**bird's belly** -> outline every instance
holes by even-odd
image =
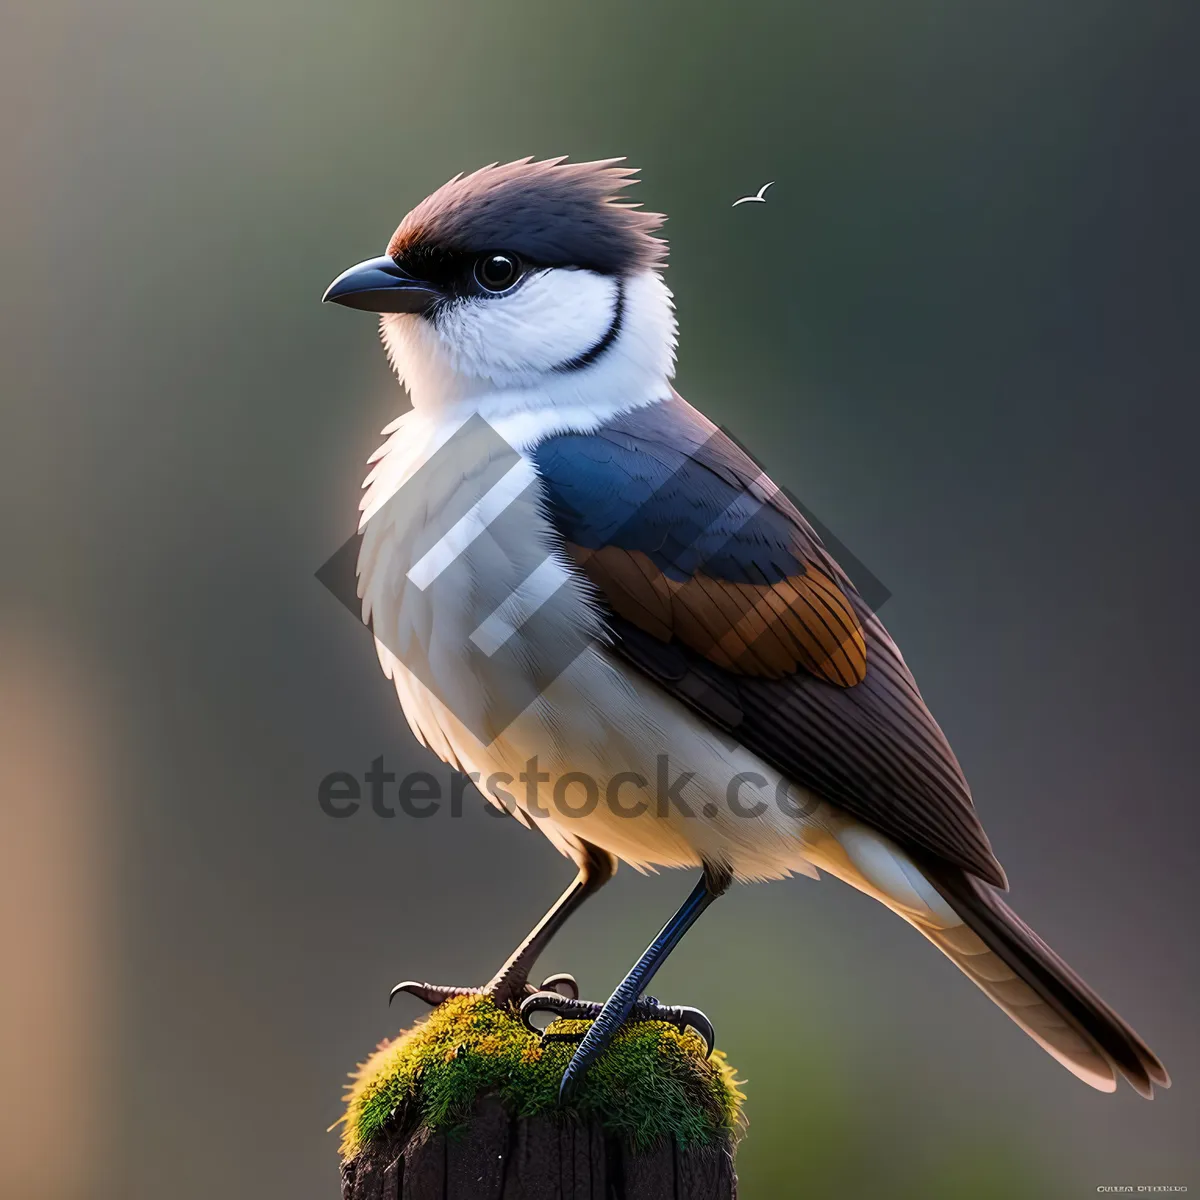
[[[848,818],[810,793],[793,785],[739,744],[718,734],[672,698],[595,644],[573,661],[499,736],[486,744],[412,674],[399,665],[393,675],[404,710],[414,729],[440,756],[471,774],[486,797],[538,828],[565,853],[573,854],[581,841],[596,844],[636,867],[684,867],[719,861],[728,864],[740,879],[774,878],[793,872],[814,874],[813,864],[828,866],[840,855],[837,837]]]

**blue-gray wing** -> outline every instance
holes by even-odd
[[[969,789],[954,754],[926,706],[896,645],[796,508],[744,451],[676,394],[666,401],[631,411],[590,433],[562,433],[540,442],[532,454],[544,484],[546,511],[569,556],[589,578],[605,605],[615,651],[791,779],[885,833],[906,848],[948,860],[1001,887],[1005,878],[974,811]]]

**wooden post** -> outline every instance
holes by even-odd
[[[525,1118],[509,1115],[498,1098],[491,1095],[478,1104],[466,1129],[454,1134],[419,1129],[406,1138],[393,1139],[342,1165],[342,1200],[732,1200],[737,1195],[732,1136],[724,1145],[681,1147],[669,1137],[643,1153],[605,1130],[598,1119],[560,1121],[546,1114]]]
[[[568,1037],[587,1023],[559,1022],[552,1028],[559,1037],[543,1043],[511,1014],[478,997],[443,1004],[423,1023],[380,1047],[353,1075],[343,1133],[342,1200],[732,1200],[737,1191],[734,1163],[742,1097],[721,1054],[705,1060],[702,1040],[666,1024],[645,1022],[627,1027],[585,1079],[577,1103],[565,1112],[557,1107],[557,1083],[575,1045]]]

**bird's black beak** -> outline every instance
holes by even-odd
[[[381,256],[360,263],[339,275],[324,293],[323,302],[333,302],[349,307],[377,313],[427,313],[443,294],[430,283],[412,277],[389,256]]]

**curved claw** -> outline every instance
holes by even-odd
[[[579,1034],[546,1034],[532,1023],[533,1014],[540,1012],[549,1012],[562,1019],[577,1020],[595,1020],[604,1007],[600,1004],[565,996],[555,991],[543,990],[527,996],[520,1006],[519,1014],[525,1027],[544,1039],[580,1041]],[[693,1029],[705,1042],[705,1058],[709,1057],[715,1047],[715,1031],[711,1021],[700,1009],[690,1006],[678,1006],[661,1004],[652,997],[643,997],[633,1007],[627,1017],[627,1021],[662,1021],[677,1026],[680,1030]]]
[[[555,992],[560,995],[573,1000],[578,1000],[580,996],[580,991],[577,981],[572,974],[564,972],[552,975],[543,980],[538,991],[549,992]],[[535,990],[530,988],[531,995]]]
[[[687,1006],[679,1006],[671,1008],[672,1014],[678,1014],[678,1019],[672,1022],[678,1024],[681,1029],[691,1028],[700,1035],[705,1044],[705,1057],[710,1057],[715,1047],[715,1030],[709,1018],[699,1009]]]
[[[526,997],[519,1007],[519,1016],[527,1029],[540,1037],[544,1036],[543,1031],[533,1024],[532,1017],[535,1012],[550,1012],[561,1018],[582,1020],[593,1019],[599,1008],[593,1003],[566,996],[557,991],[543,990]]]
[[[690,1028],[700,1035],[705,1044],[705,1058],[709,1057],[715,1046],[715,1030],[709,1018],[699,1009],[691,1006],[667,1005],[650,996],[644,995],[635,1003],[626,1021],[662,1021],[676,1026],[682,1031]]]
[[[447,1000],[465,995],[479,994],[480,989],[473,988],[440,986],[418,981],[404,981],[394,986],[389,994],[389,1006],[400,993],[412,995],[435,1008]]]

